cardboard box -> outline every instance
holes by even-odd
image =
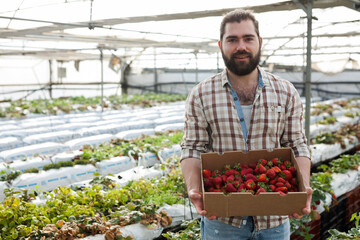
[[[294,213],[302,213],[302,209],[306,206],[307,195],[305,191],[304,182],[291,148],[282,148],[280,149],[275,149],[270,152],[266,150],[252,150],[247,153],[245,153],[238,151],[226,152],[220,156],[218,153],[206,153],[201,155],[202,169],[207,169],[212,171],[217,169],[222,170],[225,165],[229,165],[234,166],[235,163],[248,164],[256,162],[260,159],[270,160],[276,157],[281,159],[283,161],[290,160],[296,168],[299,192],[290,192],[285,195],[281,195],[276,192],[267,192],[256,195],[246,192],[239,192],[226,194],[217,192],[205,192],[203,183],[202,183],[203,200],[204,208],[207,212],[207,216],[220,216],[224,217],[235,216],[257,216],[280,215],[291,215]],[[203,177],[201,175],[201,180],[203,181]]]

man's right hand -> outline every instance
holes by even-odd
[[[190,200],[193,204],[194,205],[196,210],[198,214],[204,216],[207,214],[206,210],[204,210],[202,198],[202,193],[197,190],[193,189],[189,191],[188,194]],[[216,218],[216,216],[212,216],[207,218],[210,220],[212,220]]]

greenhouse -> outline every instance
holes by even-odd
[[[274,215],[289,215],[290,239],[360,239],[360,37],[360,0],[273,0],[175,1],[57,0],[14,0],[0,3],[0,239],[83,239],[90,240],[133,239],[138,240],[201,239],[200,221],[204,221],[189,197],[182,158],[192,128],[186,124],[202,99],[201,94],[191,103],[192,90],[214,75],[230,69],[225,62],[225,53],[219,49],[220,25],[225,14],[237,9],[250,10],[259,22],[259,32],[262,39],[258,65],[267,73],[289,81],[299,95],[299,104],[303,110],[300,123],[304,141],[311,160],[310,173],[311,201],[307,199],[306,182],[296,151],[289,151],[289,144],[271,150],[250,148],[249,154],[240,151],[215,153],[204,150],[201,155],[201,196],[206,210],[223,217],[255,216],[252,219],[270,219]],[[266,113],[250,124],[264,123],[260,132],[265,136],[277,136]],[[246,127],[239,101],[229,93],[242,136]],[[308,200],[310,212],[298,218],[291,215],[296,204],[304,207]],[[266,102],[260,109],[270,107],[278,117],[286,115],[280,105],[274,107]],[[246,146],[253,140],[251,127],[242,140]],[[256,184],[253,189],[244,184],[253,177]],[[255,119],[256,111],[254,104],[248,115]],[[210,129],[210,120],[207,130],[210,136],[219,130]],[[237,136],[237,132],[229,126],[231,136]],[[280,139],[292,138],[287,131]],[[217,118],[216,126],[228,115]],[[288,122],[283,131],[295,126]],[[238,184],[233,192],[228,185],[234,186],[237,180]],[[225,173],[231,166],[234,175]],[[221,183],[215,184],[215,177],[221,178]],[[272,177],[270,170],[280,170]],[[201,102],[205,109],[211,103]],[[235,92],[228,74],[230,88]],[[195,121],[196,127],[204,125]],[[204,172],[211,168],[209,176]]]

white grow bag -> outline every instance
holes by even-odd
[[[155,132],[163,132],[169,130],[183,130],[184,128],[184,122],[180,122],[182,123],[178,123],[166,124],[160,125],[156,127],[155,128]]]
[[[104,160],[100,162],[97,162],[96,165],[97,171],[102,175],[114,174],[122,172],[132,168],[136,166],[135,165],[128,156],[122,156],[120,157],[114,157],[108,160]]]
[[[26,161],[18,160],[14,161],[14,162],[9,164],[8,166],[12,169],[17,170],[23,172],[27,169],[34,168],[38,168],[36,169],[42,170],[43,166],[47,165],[52,163],[51,160],[46,158],[44,159],[40,157],[34,157],[36,158],[27,159]]]
[[[15,137],[7,137],[3,138],[0,138],[0,152],[3,151],[16,148],[23,147],[24,145],[24,143],[17,138]]]
[[[104,134],[102,135],[92,136],[88,137],[80,138],[68,141],[64,144],[67,146],[72,150],[77,150],[82,148],[82,146],[87,145],[99,145],[103,143],[108,142],[115,137],[111,134]]]
[[[47,171],[43,171],[37,174],[35,173],[27,173],[21,175],[12,182],[12,187],[17,188],[33,190],[37,189],[45,191],[49,191],[54,189],[60,186],[65,186],[69,185],[73,182],[77,182],[86,180],[91,179],[96,171],[95,167],[91,165],[77,165],[73,167],[65,167],[58,169],[51,169]]]
[[[10,130],[8,131],[0,132],[0,137],[16,137],[20,139],[30,135],[43,133],[50,132],[51,130],[50,128],[46,127],[37,127],[39,128],[27,129]]]
[[[37,144],[47,142],[65,142],[74,139],[79,138],[82,136],[80,134],[72,131],[66,130],[62,131],[60,131],[44,133],[40,134],[32,135],[24,138],[23,141],[27,144],[31,145],[32,144]]]
[[[0,152],[0,160],[5,161],[3,162],[8,162],[28,157],[32,157],[35,155],[53,155],[60,152],[69,151],[70,149],[69,147],[63,144],[50,142],[45,143],[37,144],[4,151]]]
[[[153,135],[155,134],[155,130],[152,128],[148,128],[146,129],[137,129],[124,131],[120,132],[115,135],[116,138],[125,139],[127,139],[128,140],[137,138],[143,135]]]

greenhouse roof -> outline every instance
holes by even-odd
[[[125,58],[133,58],[140,55],[165,54],[184,54],[195,53],[212,54],[220,52],[217,46],[219,35],[219,27],[222,15],[231,10],[241,8],[253,10],[260,24],[260,34],[263,38],[263,44],[262,55],[264,62],[278,64],[303,65],[306,52],[307,21],[304,9],[307,1],[295,0],[272,1],[266,0],[251,1],[251,5],[245,5],[245,1],[226,0],[222,1],[194,1],[186,0],[179,2],[164,0],[143,1],[93,0],[13,0],[2,3],[0,14],[0,58],[5,58],[11,56],[26,56],[64,61],[92,59],[99,59],[99,49],[104,50],[105,57],[110,57],[112,53]],[[324,61],[338,61],[345,60],[345,64],[352,64],[352,68],[356,69],[360,60],[360,0],[313,0],[312,50],[313,61],[320,63]]]

